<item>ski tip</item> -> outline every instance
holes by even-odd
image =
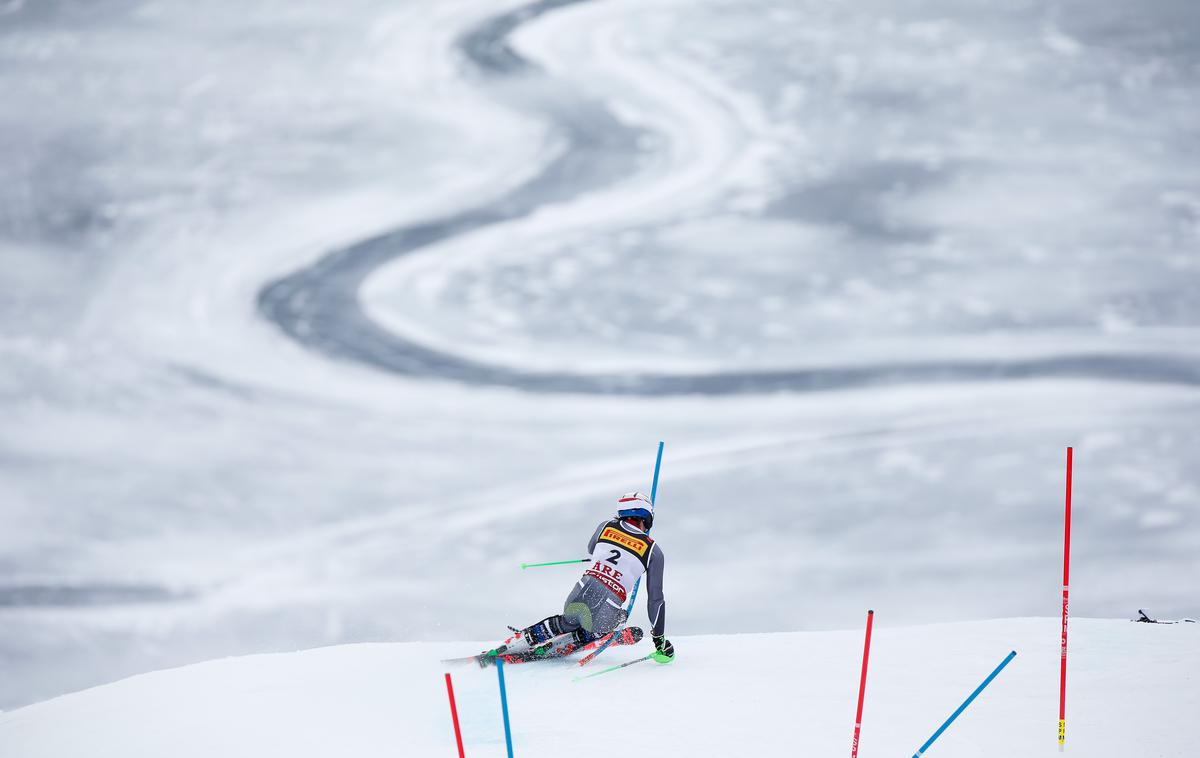
[[[442,659],[441,663],[448,666],[460,666],[477,662],[477,656],[469,656],[458,658]]]
[[[523,563],[520,564],[520,568],[523,570],[527,569],[528,565],[528,564],[523,562]]]

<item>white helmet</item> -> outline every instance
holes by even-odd
[[[652,527],[654,516],[654,508],[653,501],[646,495],[640,492],[630,492],[618,498],[617,518],[638,518],[644,521],[647,531]]]

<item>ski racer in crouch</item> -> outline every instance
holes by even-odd
[[[565,601],[562,613],[545,619],[516,633],[497,649],[484,654],[488,656],[519,654],[570,654],[621,628],[627,619],[625,605],[638,579],[645,575],[647,606],[658,661],[669,662],[674,658],[674,647],[665,637],[665,601],[663,593],[664,555],[658,544],[648,534],[654,521],[653,502],[639,491],[621,496],[616,516],[603,522],[597,527],[588,544],[590,564]],[[625,632],[637,631],[635,642],[641,638],[640,630],[621,630]]]

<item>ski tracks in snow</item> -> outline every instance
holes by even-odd
[[[666,223],[703,210],[706,202],[726,189],[727,176],[753,159],[748,132],[770,128],[752,106],[697,66],[663,51],[648,59],[631,53],[622,43],[631,8],[622,3],[592,3],[587,0],[543,0],[482,21],[458,37],[458,47],[480,78],[509,104],[550,124],[563,149],[535,176],[495,201],[383,233],[330,253],[314,264],[265,286],[258,295],[259,311],[292,338],[326,356],[356,362],[405,376],[535,392],[658,396],[687,394],[714,395],[817,391],[887,384],[1068,377],[1200,385],[1200,369],[1192,359],[1140,351],[1133,355],[1103,350],[956,359],[893,359],[806,367],[661,373],[646,370],[586,371],[553,365],[553,358],[529,359],[514,345],[473,352],[439,333],[436,325],[416,322],[378,304],[381,293],[411,284],[406,267],[488,266],[497,247],[532,246],[534,241],[584,228],[634,228]],[[580,53],[580,28],[586,28],[586,51]],[[591,86],[622,95],[590,95]],[[525,45],[535,50],[536,61],[522,54]]]

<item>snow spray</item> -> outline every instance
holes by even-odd
[[[860,684],[852,746],[851,758],[857,758],[862,718],[865,689],[873,619],[873,610],[868,610]]]
[[[1065,698],[1067,663],[1068,611],[1070,544],[1073,447],[1067,447],[1064,543],[1064,553],[1062,599],[1061,655],[1058,736],[1058,744],[1060,752],[1064,749],[1065,739]]]
[[[445,681],[449,700],[450,708],[456,739],[459,758],[465,758],[463,743],[454,694],[450,672],[445,673]]]
[[[993,680],[1016,655],[1016,651],[1011,651],[1005,658],[977,688],[919,749],[911,758],[920,758],[923,754],[934,742]]]
[[[504,673],[504,666],[502,657],[497,657],[495,661],[498,675],[498,679],[501,699],[501,704],[507,751],[508,758],[513,758],[513,749],[506,693]]]

